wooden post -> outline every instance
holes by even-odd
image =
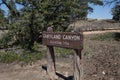
[[[56,72],[55,59],[54,51],[53,46],[47,46],[47,72],[50,79],[51,80],[55,80],[56,76]],[[47,31],[49,32],[53,32],[53,29],[50,27],[48,27]]]
[[[53,46],[62,47],[74,49],[74,80],[82,80],[82,76],[83,72],[82,73],[83,67],[82,69],[82,64],[81,59],[82,61],[82,56],[81,52],[83,48],[83,35],[80,29],[81,28],[75,28],[74,31],[71,31],[75,33],[71,33],[59,32],[60,33],[53,32],[53,30],[50,26],[47,30],[47,32],[44,32],[43,35],[43,44],[46,45],[47,45],[47,58],[48,56],[47,60],[48,58],[47,65],[47,72],[50,79],[50,80],[54,80],[57,79],[56,72],[55,58]]]
[[[81,62],[82,64],[81,60],[82,56],[81,58],[81,50],[74,50],[74,80],[82,80],[82,65]]]
[[[82,65],[82,61],[81,63],[82,59],[82,53],[81,55],[82,47],[81,50],[75,49],[74,50],[74,80],[82,80],[82,73],[83,75],[82,68],[83,70]],[[74,31],[75,32],[80,32],[80,29],[79,28],[75,28]],[[82,39],[83,39],[83,38],[82,37]]]

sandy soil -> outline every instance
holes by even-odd
[[[43,60],[35,62],[35,63],[31,65],[27,65],[21,66],[21,64],[15,63],[9,64],[5,64],[1,63],[0,66],[0,80],[49,80],[49,78],[48,78],[46,70],[42,67],[45,65],[46,65],[46,61],[44,58]],[[69,76],[71,76],[73,71],[72,65],[71,61],[72,63],[71,59],[67,60],[68,59],[63,59],[61,60],[57,60],[57,64],[56,62],[57,68],[57,72],[59,76],[63,77],[62,78],[58,77],[60,78],[57,80],[63,80],[67,78]],[[64,60],[66,61],[63,61]]]

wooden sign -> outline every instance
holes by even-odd
[[[55,60],[54,49],[53,47],[55,46],[65,48],[69,48],[74,49],[74,55],[75,53],[74,58],[74,80],[82,80],[82,76],[81,74],[82,70],[81,59],[82,61],[82,56],[81,52],[83,48],[83,35],[81,30],[80,32],[80,29],[75,28],[73,32],[53,32],[53,28],[52,27],[48,27],[47,32],[43,32],[42,37],[42,43],[47,46],[47,60],[48,58],[47,63],[47,72],[50,79],[51,80],[55,80],[57,79],[56,74],[56,69]]]
[[[42,40],[44,45],[53,46],[61,47],[65,48],[78,49],[82,49],[83,37],[81,33],[71,32],[44,32],[43,35],[43,40]]]

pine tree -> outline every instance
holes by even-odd
[[[112,9],[113,20],[120,21],[120,4],[116,4]]]
[[[59,31],[65,31],[69,25],[77,20],[81,19],[85,19],[87,16],[88,12],[93,10],[92,7],[89,6],[89,4],[101,5],[103,4],[101,0],[66,0],[8,0],[2,0],[3,4],[4,4],[8,7],[10,16],[8,18],[10,22],[9,31],[10,32],[9,34],[13,36],[14,36],[14,40],[12,40],[16,43],[14,44],[18,44],[22,45],[23,48],[26,48],[31,50],[33,45],[35,41],[38,41],[39,36],[41,33],[42,32],[46,30],[48,26],[53,26],[54,30]],[[23,8],[19,10],[18,11],[17,6],[18,4],[23,6]]]
[[[7,26],[7,21],[4,15],[5,12],[1,9],[0,10],[0,29],[1,29]]]
[[[113,20],[119,21],[120,19],[120,0],[104,0],[106,6],[107,5],[112,5],[113,3],[114,6],[111,10],[113,16]]]

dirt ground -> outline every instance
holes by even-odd
[[[47,75],[46,71],[43,66],[46,65],[46,60],[44,59],[39,61],[38,61],[32,64],[33,65],[28,65],[20,66],[22,65],[17,63],[7,64],[2,64],[1,62],[0,67],[0,80],[49,80],[48,76]],[[71,61],[73,60],[71,59],[64,59],[66,58],[62,59],[64,58],[57,60],[56,66],[57,64],[57,75],[62,76],[57,80],[66,80],[67,78],[68,77],[72,75],[73,73],[72,74],[73,70],[72,65],[73,65]]]
[[[83,57],[82,63],[83,65],[83,80],[120,80],[120,41],[94,41],[89,39],[94,36],[93,34],[91,35],[84,35],[84,49],[82,53]],[[0,80],[49,80],[49,79],[46,72],[45,67],[42,66],[45,65],[46,65],[46,60],[45,58],[41,60],[36,62],[31,65],[23,65],[22,67],[22,63],[19,63],[15,62],[11,64],[8,64],[0,63]],[[73,59],[72,57],[70,58],[58,58],[56,59],[57,71],[57,75],[59,76],[58,80],[72,80],[73,72]]]
[[[120,80],[120,41],[104,40],[106,41],[99,41],[89,40],[96,35],[100,35],[97,33],[102,33],[98,31],[99,32],[93,32],[89,33],[92,35],[88,35],[89,31],[84,34],[88,34],[84,36],[84,43],[83,58],[83,66],[84,70],[82,71],[84,71],[83,80]],[[105,33],[105,31],[102,32]],[[119,32],[118,30],[117,32]]]

